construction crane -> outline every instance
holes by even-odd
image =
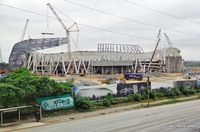
[[[71,56],[71,51],[70,40],[69,37],[70,39],[69,33],[71,28],[75,25],[77,24],[75,23],[68,28],[67,27],[60,18],[56,12],[53,8],[51,4],[49,3],[47,4],[48,6],[51,10],[59,22],[66,32],[67,42],[68,48],[67,46],[68,60],[70,61],[72,57]]]
[[[159,30],[157,37],[156,45],[151,58],[148,66],[148,72],[150,69],[150,67],[153,59],[155,55],[156,51],[161,39],[161,30]]]
[[[169,47],[173,47],[171,42],[169,38],[165,32],[164,34],[166,39],[168,44],[169,44]]]
[[[21,40],[22,41],[23,41],[27,28],[29,21],[29,19],[27,19],[22,33]]]

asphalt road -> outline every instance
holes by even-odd
[[[36,127],[17,131],[18,132],[200,132],[200,99],[195,101],[191,101],[187,102],[168,105],[148,108],[129,111],[100,116],[86,119],[75,120],[67,122]]]

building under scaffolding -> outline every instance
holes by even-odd
[[[135,73],[140,72],[144,73],[157,71],[162,72],[170,72],[170,73],[183,71],[183,61],[179,49],[173,47],[156,50],[155,54],[151,63],[150,61],[153,52],[145,52],[139,45],[121,44],[98,44],[97,51],[76,51],[71,53],[71,60],[68,60],[68,53],[56,53],[52,54],[46,53],[38,53],[37,50],[44,49],[61,45],[66,42],[66,38],[42,38],[44,39],[27,40],[20,42],[15,45],[13,49],[9,60],[11,64],[22,65],[31,71],[36,74],[45,75],[54,75],[63,74],[61,75],[70,74],[111,74],[133,72]]]

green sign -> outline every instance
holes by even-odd
[[[38,104],[40,104],[44,110],[48,111],[52,110],[61,109],[71,108],[74,107],[74,101],[72,96],[70,95],[64,95],[60,96],[55,96],[51,97],[39,98],[36,100]]]

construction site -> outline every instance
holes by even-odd
[[[97,51],[81,51],[71,52],[70,55],[67,53],[59,53],[51,54],[39,53],[35,51],[41,48],[48,48],[54,46],[58,46],[66,43],[67,38],[50,38],[48,39],[43,39],[27,40],[17,43],[13,49],[9,60],[10,64],[18,65],[22,65],[31,71],[36,74],[44,75],[48,75],[55,74],[55,75],[62,74],[66,75],[67,74],[110,74],[123,73],[127,72],[130,73],[132,72],[137,73],[156,72],[160,72],[175,73],[183,71],[183,61],[180,52],[180,50],[174,47],[169,47],[164,49],[156,50],[152,52],[145,52],[139,45],[117,44],[98,44]],[[21,50],[26,51],[21,53]]]
[[[177,48],[173,46],[169,38],[165,32],[164,35],[165,39],[161,38],[161,30],[159,30],[156,40],[154,50],[152,51],[144,51],[142,47],[138,44],[110,43],[102,43],[96,44],[97,46],[96,50],[91,51],[83,50],[75,51],[71,51],[71,41],[69,36],[71,32],[79,32],[79,28],[76,22],[68,28],[60,18],[54,9],[50,4],[47,4],[51,10],[62,26],[66,33],[66,37],[47,38],[31,39],[23,40],[29,20],[27,19],[23,32],[22,40],[14,45],[11,53],[9,59],[9,63],[13,66],[21,66],[25,67],[29,70],[34,74],[39,75],[65,75],[69,74],[74,75],[83,75],[108,74],[131,73],[149,73],[153,72],[168,73],[181,73],[184,69],[183,60],[181,55],[181,51]],[[60,46],[62,45],[67,45],[66,52],[56,53],[41,53],[36,51],[51,48]],[[158,48],[160,43],[164,39],[169,44],[164,48]],[[51,35],[54,33],[43,33],[43,35]]]

